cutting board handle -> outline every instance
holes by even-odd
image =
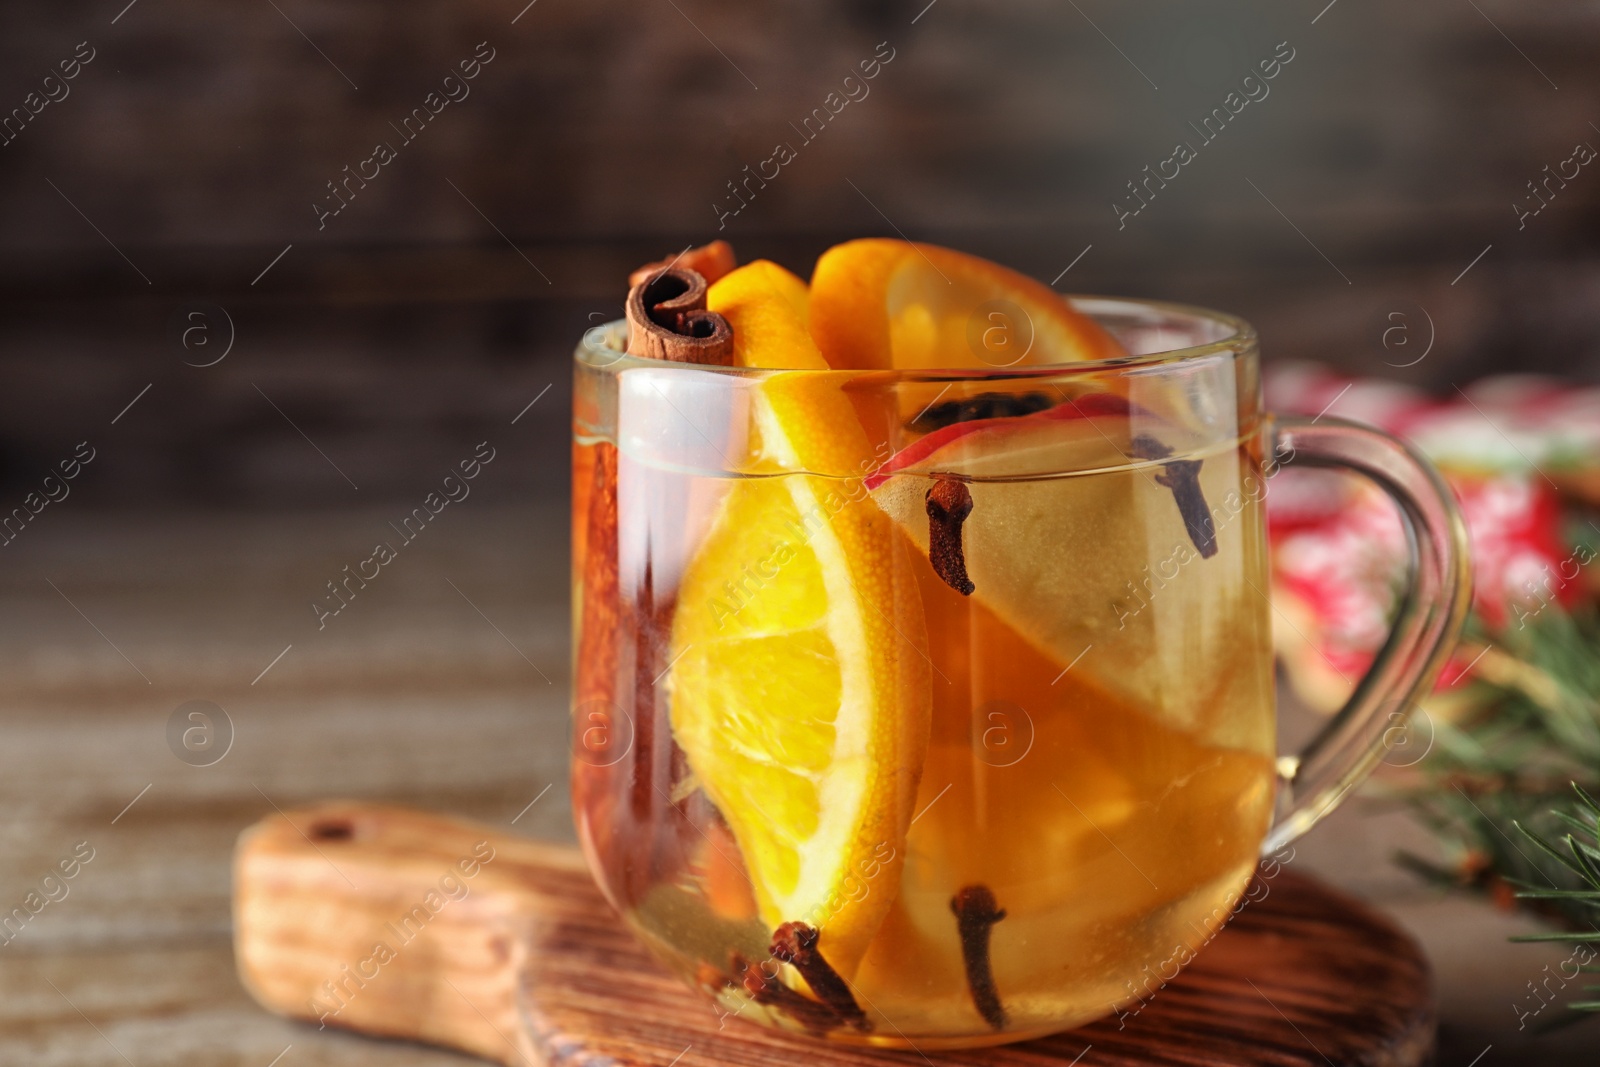
[[[335,801],[269,816],[240,835],[234,858],[234,932],[237,969],[246,989],[268,1010],[312,1023],[446,1046],[509,1065],[540,1063],[519,1016],[517,994],[533,927],[550,907],[551,872],[583,871],[582,861],[571,849],[542,845],[469,823],[397,807]]]
[[[241,980],[263,1007],[310,1023],[446,1046],[508,1065],[679,1067],[808,1062],[845,1067],[906,1067],[904,1053],[817,1041],[738,1022],[653,960],[595,887],[577,850],[518,839],[480,825],[399,808],[334,801],[270,816],[241,834],[235,857],[235,948]],[[951,1052],[928,1048],[914,1062],[932,1067],[1125,1067],[1176,1062],[1211,1067],[1263,1062],[1302,1067],[1414,1067],[1430,1060],[1434,1033],[1430,974],[1418,946],[1392,923],[1339,892],[1276,865],[1262,868],[1236,919],[1176,978],[1087,1027],[1020,1044]]]

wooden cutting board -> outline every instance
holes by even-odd
[[[316,1024],[458,1048],[504,1064],[669,1067],[779,1064],[811,1059],[823,1067],[990,1065],[997,1067],[1130,1067],[1140,1065],[1319,1067],[1413,1067],[1430,1061],[1434,1038],[1431,977],[1419,947],[1389,921],[1342,894],[1284,869],[1252,886],[1253,899],[1186,970],[1137,1009],[1049,1038],[979,1050],[898,1052],[856,1048],[780,1034],[728,1016],[651,959],[600,895],[576,850],[520,840],[485,826],[399,808],[332,802],[266,818],[240,835],[235,858],[235,952],[243,984],[269,1010]]]

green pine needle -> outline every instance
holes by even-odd
[[[1445,865],[1405,854],[1397,859],[1432,884],[1465,886],[1511,898],[1561,930],[1511,938],[1518,942],[1600,942],[1600,790],[1600,616],[1592,610],[1570,615],[1553,604],[1494,635],[1477,625],[1467,640],[1488,648],[1474,682],[1482,699],[1465,721],[1435,722],[1434,747],[1418,767],[1425,782],[1404,795],[1418,819],[1438,836],[1454,863]],[[1600,1012],[1600,999],[1569,1003],[1575,1011]]]

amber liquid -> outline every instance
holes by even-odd
[[[961,885],[989,885],[1007,914],[990,935],[992,966],[1011,1029],[1045,1032],[1093,1019],[1126,1002],[1152,996],[1173,967],[1211,935],[1249,879],[1267,823],[1272,793],[1271,760],[1262,752],[1213,743],[1152,716],[1078,672],[1095,650],[1066,674],[987,610],[960,599],[935,579],[922,583],[932,636],[951,685],[935,684],[933,734],[896,904],[856,979],[865,995],[904,1031],[936,1036],[958,1019],[971,1031],[978,1023],[957,942],[952,936],[951,896]],[[1270,719],[1260,727],[1271,741]]]
[[[891,894],[894,900],[850,983],[873,1024],[871,1033],[833,1028],[830,1039],[898,1046],[970,1045],[1065,1029],[1147,999],[1219,928],[1252,875],[1273,803],[1274,710],[1259,468],[1247,441],[1193,453],[1215,522],[1215,555],[1201,557],[1157,468],[1115,457],[1062,477],[973,482],[967,546],[978,594],[964,598],[938,578],[919,547],[907,544],[928,633],[932,716],[928,750],[896,883],[864,876],[860,892]],[[714,998],[713,1012],[801,1029],[791,1014],[752,1002],[729,973],[730,959],[767,960],[771,928],[758,917],[731,833],[702,792],[686,789],[686,762],[672,742],[664,692],[648,682],[669,666],[673,588],[734,480],[655,464],[597,438],[579,438],[576,456],[576,579],[595,581],[589,552],[616,552],[617,614],[579,610],[575,802],[581,837],[606,891],[655,952]],[[1006,1023],[997,1031],[975,1006],[950,901],[959,888],[988,886],[1006,915],[992,930],[989,956]],[[617,544],[595,533],[592,471],[614,460],[617,473]],[[1015,545],[1036,543],[1038,551],[1019,563]]]

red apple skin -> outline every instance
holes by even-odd
[[[920,463],[951,443],[971,433],[989,431],[1008,433],[1027,430],[1046,422],[1065,421],[1102,416],[1131,416],[1135,414],[1150,414],[1123,397],[1108,393],[1091,393],[1038,412],[1022,416],[1008,416],[957,422],[932,431],[893,455],[864,479],[868,491],[875,490],[896,473]]]

